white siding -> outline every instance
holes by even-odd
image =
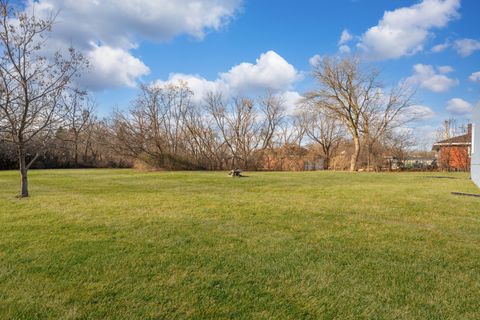
[[[472,179],[480,188],[480,101],[475,108],[473,112],[472,143],[472,159],[471,164],[472,162],[471,173]]]

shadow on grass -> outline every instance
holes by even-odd
[[[458,196],[475,197],[480,198],[480,194],[472,194],[468,193],[456,192],[451,192],[453,196],[454,195]]]
[[[424,178],[431,179],[452,179],[456,180],[457,179],[461,179],[457,177],[445,176],[427,176]]]

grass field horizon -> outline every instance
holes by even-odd
[[[480,193],[466,173],[357,173],[335,172],[248,172],[246,178],[229,178],[225,172],[142,172],[126,169],[79,169],[75,170],[33,170],[29,172],[31,198],[17,199],[20,175],[14,171],[0,172],[0,319],[480,319],[480,198],[454,196],[451,192]]]

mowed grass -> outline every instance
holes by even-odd
[[[480,198],[454,196],[450,192],[480,193],[465,174],[423,173],[346,173],[324,172],[287,173],[248,173],[248,178],[232,179],[225,173],[197,172],[170,172],[142,173],[131,170],[55,170],[30,172],[31,198],[21,200],[16,198],[19,181],[17,172],[0,172],[0,319],[480,319]]]

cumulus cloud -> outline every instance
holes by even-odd
[[[412,119],[416,121],[420,121],[427,120],[432,118],[436,115],[435,113],[430,107],[422,105],[414,105],[406,108],[405,113],[409,119]]]
[[[193,101],[199,103],[203,101],[207,93],[212,92],[221,93],[224,97],[230,97],[240,95],[252,95],[261,94],[267,90],[280,95],[283,99],[288,109],[292,109],[295,102],[300,96],[298,93],[291,90],[294,83],[301,79],[300,73],[282,57],[273,51],[269,51],[260,55],[255,64],[251,63],[245,62],[233,67],[227,72],[219,73],[217,79],[213,80],[208,80],[198,75],[178,74],[171,74],[167,80],[159,80],[155,83],[162,84],[178,83],[181,81],[186,82],[194,94]]]
[[[173,2],[169,0],[125,0],[121,1],[111,0],[86,0],[82,1],[72,0],[28,0],[27,10],[34,10],[38,16],[48,17],[52,12],[61,12],[56,20],[57,26],[56,34],[60,37],[82,42],[84,44],[99,41],[107,43],[113,46],[126,47],[134,45],[137,40],[137,36],[156,41],[164,41],[169,40],[181,34],[187,34],[200,39],[210,30],[219,30],[233,17],[241,4],[241,0],[177,0]]]
[[[192,101],[195,103],[199,103],[203,102],[208,93],[212,92],[215,93],[221,93],[225,95],[229,95],[229,89],[225,83],[218,79],[213,81],[208,80],[204,78],[199,75],[186,74],[178,73],[173,73],[169,75],[168,80],[158,80],[153,83],[158,85],[171,84],[176,84],[183,83],[187,84],[190,89],[193,93]]]
[[[220,75],[221,80],[226,83],[238,93],[242,94],[246,92],[254,91],[258,88],[263,89],[268,89],[276,91],[289,88],[295,82],[300,79],[300,75],[296,69],[283,58],[273,51],[268,51],[260,56],[257,60],[255,64],[245,62],[233,67],[227,72]]]
[[[348,43],[354,38],[347,29],[346,29],[342,31],[338,44],[339,52],[343,54],[349,54],[351,51],[351,49],[349,45],[346,44]]]
[[[298,92],[294,91],[286,91],[279,94],[282,101],[283,102],[286,109],[287,114],[294,114],[297,110],[298,105],[302,103],[301,102],[303,98]]]
[[[447,74],[453,72],[454,70],[454,68],[450,66],[446,65],[444,66],[440,66],[437,68],[439,72],[443,74]]]
[[[472,104],[460,98],[453,98],[447,102],[446,110],[451,113],[457,115],[468,115],[466,114],[472,113],[471,112],[473,108]]]
[[[475,72],[470,75],[469,80],[473,82],[477,82],[480,83],[480,71],[476,72]]]
[[[416,147],[422,149],[426,150],[431,148],[432,144],[438,139],[437,134],[438,127],[430,125],[431,124],[425,124],[417,126],[411,128],[412,132],[412,133],[415,137]]]
[[[454,86],[458,85],[459,81],[455,79],[450,78],[445,74],[453,71],[453,68],[446,66],[438,67],[436,71],[432,65],[416,64],[414,67],[414,74],[406,80],[408,84],[414,85],[418,85],[423,88],[427,89],[434,92],[445,92]]]
[[[458,11],[460,4],[460,0],[423,0],[422,2],[409,7],[405,7],[390,11],[385,12],[383,17],[376,26],[370,28],[362,35],[361,40],[358,46],[370,58],[376,60],[395,59],[407,55],[412,55],[422,50],[425,42],[432,36],[432,30],[444,27],[452,20],[459,16]]]
[[[126,86],[133,87],[136,83],[136,79],[149,73],[150,71],[148,67],[141,61],[133,56],[125,50],[118,48],[114,48],[107,46],[94,46],[92,50],[87,51],[87,58],[94,67],[96,69],[89,70],[80,78],[80,82],[83,86],[91,88],[92,90],[101,89],[104,87],[105,83],[109,83],[110,86]]]
[[[454,46],[455,50],[457,51],[460,56],[465,57],[469,56],[475,52],[476,51],[480,50],[480,41],[472,39],[460,39],[455,41]]]
[[[440,44],[438,44],[432,47],[431,51],[435,53],[443,52],[445,50],[450,47],[451,44],[447,41],[447,42]]]
[[[309,59],[309,63],[311,66],[315,66],[319,64],[322,58],[319,54],[317,54],[313,56]]]
[[[340,53],[345,54],[349,54],[351,52],[351,48],[347,45],[341,45],[339,48]]]
[[[30,12],[34,10],[37,17],[44,18],[50,17],[52,13],[59,13],[52,36],[53,43],[67,47],[71,45],[77,48],[87,56],[92,58],[90,79],[98,79],[92,84],[96,89],[115,86],[131,86],[137,78],[147,74],[148,68],[138,58],[133,56],[131,50],[138,47],[139,42],[145,39],[158,42],[167,41],[181,34],[189,35],[197,39],[201,39],[210,31],[216,31],[225,26],[235,15],[242,4],[242,0],[177,0],[173,2],[169,0],[125,0],[121,1],[111,0],[85,0],[81,1],[73,0],[28,0],[25,10]],[[101,53],[106,53],[110,59],[117,59],[113,61],[100,57]],[[106,70],[108,75],[103,74]]]
[[[415,144],[412,147],[423,150],[427,150],[431,148],[432,144],[437,141],[437,137],[438,127],[432,125],[427,123],[419,122],[415,122],[410,124],[407,126],[401,126],[395,129],[395,131],[401,134],[408,134],[413,138],[412,142]]]
[[[353,37],[347,29],[346,29],[342,31],[338,44],[339,46],[343,45],[347,43],[353,39]]]

